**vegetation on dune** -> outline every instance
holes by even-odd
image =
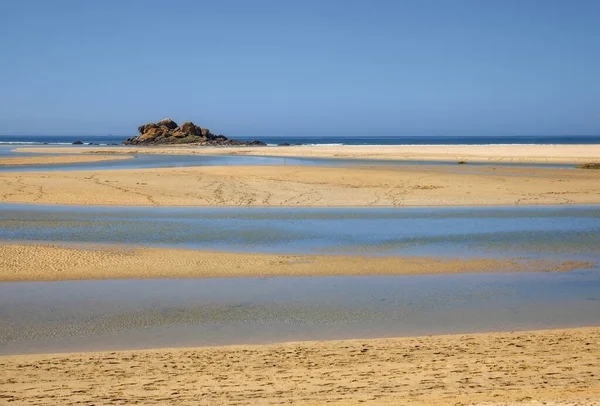
[[[587,163],[585,164],[579,165],[575,168],[584,169],[600,169],[600,163]]]

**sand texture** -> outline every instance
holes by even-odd
[[[600,328],[577,329],[386,339],[290,343],[260,346],[242,346],[117,352],[0,356],[0,401],[18,405],[141,404],[211,405],[215,404],[246,405],[298,404],[303,405],[338,404],[441,405],[600,405]]]
[[[518,258],[496,259],[478,258],[468,259],[425,257],[383,257],[304,255],[255,254],[215,252],[178,249],[156,248],[95,247],[86,246],[68,247],[41,245],[23,245],[7,244],[0,246],[0,281],[43,281],[99,279],[168,278],[245,277],[303,276],[422,274],[453,274],[457,273],[563,271],[593,267],[593,263],[581,261],[563,261],[547,259],[530,259]]]
[[[52,172],[24,172],[0,173],[0,202],[19,203],[98,205],[235,206],[292,206],[301,207],[372,206],[385,207],[408,206],[510,205],[579,204],[600,204],[600,171],[577,169],[474,167],[454,165],[450,166],[421,166],[321,167],[299,166],[237,166],[170,168]]]
[[[68,155],[66,156],[41,156],[37,157],[33,156],[23,157],[6,157],[0,158],[0,166],[31,165],[54,164],[77,163],[86,163],[113,160],[124,160],[133,158],[132,156],[118,155]]]
[[[352,158],[395,160],[419,160],[483,162],[534,162],[575,163],[600,162],[600,145],[464,145],[438,146],[432,145],[410,146],[300,146],[278,147],[221,147],[213,148],[188,146],[168,147],[76,147],[46,148],[42,147],[26,148],[18,148],[17,151],[34,152],[103,153],[150,154],[178,154],[247,155],[303,157]]]

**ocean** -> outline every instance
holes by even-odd
[[[234,138],[240,141],[247,141],[258,139],[272,146],[287,143],[292,145],[296,144],[307,145],[501,145],[570,144],[600,144],[600,135],[576,136],[546,136],[539,136],[318,136],[280,137],[276,136],[250,137],[239,136]],[[70,135],[59,136],[53,135],[18,136],[0,135],[0,145],[69,145],[76,141],[80,141],[86,144],[101,145],[118,145],[128,137],[111,135],[102,136]]]

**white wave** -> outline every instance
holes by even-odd
[[[301,145],[308,146],[340,146],[347,145],[349,144],[337,143],[312,143],[308,144],[303,144]]]
[[[364,144],[359,145],[355,144],[347,144],[345,145],[364,146],[392,146],[415,147],[426,147],[431,146],[442,147],[465,146],[525,146],[548,145],[563,145],[561,144],[539,144],[529,143],[525,144],[523,143],[501,144],[461,144],[368,144],[370,145]]]
[[[301,144],[304,146],[340,146],[363,147],[382,147],[391,146],[414,147],[428,147],[432,146],[441,147],[466,146],[525,146],[548,145],[552,146],[559,145],[564,145],[562,144],[537,144],[530,143],[526,144],[522,143],[504,144],[350,144],[344,143],[330,144],[326,144],[312,143],[310,144]]]
[[[72,145],[72,142],[34,142],[14,141],[0,141],[0,145]]]
[[[9,145],[34,145],[38,144],[43,145],[43,143],[37,142],[27,142],[9,141],[0,141],[0,144]]]

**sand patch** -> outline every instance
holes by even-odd
[[[456,166],[418,166],[322,167],[300,166],[224,166],[55,172],[26,172],[0,173],[0,202],[17,203],[96,205],[217,206],[347,207],[451,206],[474,205],[539,205],[562,204],[600,204],[600,171],[569,169],[488,167]]]
[[[103,147],[25,148],[18,148],[17,151],[34,152],[104,153],[108,152],[134,154],[189,154],[212,155],[250,155],[292,157],[351,158],[386,160],[427,160],[456,162],[460,161],[471,162],[583,163],[600,161],[600,145],[592,144],[590,145],[427,145],[405,146],[398,145],[382,146],[325,146],[253,147],[204,147],[192,146],[166,147]]]
[[[14,157],[0,158],[0,166],[32,165],[60,164],[77,163],[86,163],[106,161],[132,159],[134,156],[128,156],[116,155],[81,155],[75,156],[71,155],[63,156],[43,156],[37,157],[33,156],[27,157]]]
[[[548,259],[507,258],[503,259],[476,258],[470,259],[426,257],[392,257],[250,254],[159,248],[95,247],[91,246],[69,247],[42,245],[20,245],[6,244],[0,246],[0,281],[45,281],[103,279],[192,278],[304,276],[367,275],[405,275],[504,272],[554,272],[593,267],[593,263],[581,261],[563,261]]]
[[[0,356],[0,400],[17,404],[174,404],[181,405],[236,404],[268,405],[286,403],[305,405],[335,404],[420,405],[599,405],[600,395],[600,327],[575,329],[386,339],[287,343],[261,346],[242,346],[42,355]]]

